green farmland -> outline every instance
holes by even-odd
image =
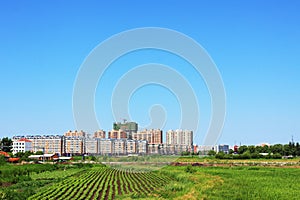
[[[123,170],[113,168],[98,164],[90,165],[82,165],[75,166],[51,166],[45,165],[1,166],[0,173],[1,182],[0,199],[40,199],[38,200],[47,199],[299,199],[300,193],[300,169],[296,167],[289,168],[254,166],[228,166],[214,167],[210,166],[206,167],[200,166],[167,166],[154,172],[136,172],[129,169]]]

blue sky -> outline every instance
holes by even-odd
[[[144,27],[160,27],[172,29],[188,35],[204,47],[216,64],[222,77],[226,91],[227,103],[227,113],[223,131],[219,143],[256,144],[261,142],[276,143],[288,143],[293,135],[296,141],[300,141],[300,76],[300,24],[299,1],[209,1],[111,1],[107,4],[103,1],[76,2],[72,1],[1,1],[0,6],[0,112],[0,137],[27,134],[61,134],[70,129],[75,129],[72,111],[72,96],[75,79],[82,62],[97,45],[114,34],[130,29]],[[102,121],[101,127],[105,130],[110,129],[113,120],[110,107],[111,93],[118,79],[127,71],[140,64],[154,62],[170,65],[184,76],[191,84],[197,95],[201,112],[201,125],[196,143],[201,144],[210,119],[210,96],[201,77],[195,76],[192,69],[183,68],[187,63],[173,55],[163,52],[146,50],[124,56],[110,67],[100,81],[95,96],[95,107],[98,119]],[[132,118],[144,126],[149,123],[148,111],[152,104],[163,104],[167,112],[167,120],[164,129],[177,129],[180,113],[175,97],[165,88],[149,85],[135,92],[129,102],[129,108]]]

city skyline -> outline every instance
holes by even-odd
[[[20,2],[1,2],[0,43],[0,56],[1,60],[0,75],[0,138],[26,134],[39,135],[50,135],[76,129],[72,107],[72,97],[76,78],[81,65],[92,50],[102,42],[114,35],[134,28],[159,27],[175,30],[187,35],[202,45],[215,63],[221,75],[226,92],[226,117],[223,130],[218,144],[257,144],[264,142],[272,144],[289,142],[293,135],[294,141],[300,141],[300,92],[300,62],[298,58],[300,51],[300,16],[298,9],[300,5],[298,1],[285,2],[281,1],[271,2],[249,1],[240,2],[236,1],[224,2],[220,1],[204,2],[181,2],[161,1],[131,3],[115,1],[109,3],[92,1],[88,4],[75,2],[55,2],[50,1],[36,2],[32,1]],[[111,64],[99,81],[95,93],[95,113],[102,129],[111,130],[111,121],[120,121],[127,116],[113,116],[111,101],[116,84],[127,72],[142,64],[157,63],[168,66],[183,76],[191,86],[198,101],[200,126],[198,131],[194,130],[195,143],[202,144],[211,119],[211,98],[204,79],[196,72],[187,61],[168,52],[146,49],[124,55]],[[150,127],[164,130],[175,129],[188,129],[188,127],[179,127],[181,120],[180,103],[174,93],[169,89],[157,84],[150,84],[141,87],[133,93],[128,103],[128,108],[132,121],[138,121],[141,128],[147,127],[151,122],[151,110],[166,113],[166,121],[161,122],[163,127]],[[158,105],[162,105],[163,110],[159,110]]]

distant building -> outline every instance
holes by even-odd
[[[59,135],[27,135],[25,136],[15,136],[11,139],[14,141],[19,140],[17,139],[25,138],[31,141],[32,141],[32,150],[35,154],[38,151],[42,151],[47,154],[57,153],[57,154],[61,155],[62,153],[63,141],[63,137]]]
[[[95,132],[93,137],[96,138],[105,138],[106,136],[106,132],[102,130],[99,130]]]
[[[112,146],[113,146],[112,150],[112,154],[115,155],[123,155],[127,154],[126,149],[126,139],[114,139],[112,142]]]
[[[105,155],[111,155],[113,150],[112,151],[112,146],[113,140],[109,139],[97,139],[98,143],[98,154]]]
[[[160,149],[159,151],[160,147],[160,144],[148,144],[148,154],[159,154],[160,153]]]
[[[64,137],[64,143],[63,152],[64,154],[77,155],[83,155],[81,154],[85,153],[84,139],[86,138],[82,137],[79,137],[71,136],[69,137]]]
[[[196,155],[198,152],[198,145],[194,145],[193,147],[193,151]]]
[[[108,136],[109,139],[127,139],[127,133],[121,129],[117,130],[113,130],[109,131]]]
[[[72,131],[70,130],[64,134],[64,136],[71,137],[86,137],[86,133],[85,132],[81,130],[82,131],[76,131],[78,130]]]
[[[13,141],[13,154],[15,154],[19,152],[23,152],[23,153],[27,151],[32,151],[32,141],[25,138],[22,138],[16,141]]]
[[[123,123],[119,122],[115,123],[113,123],[113,130],[120,130],[120,129],[126,132],[127,134],[128,139],[131,139],[132,138],[132,134],[137,132],[138,130],[138,124],[135,122],[126,122],[126,121],[125,119]]]
[[[184,145],[191,146],[192,149],[193,143],[193,131],[189,130],[182,130],[178,129],[176,130],[171,130],[167,131],[166,136],[166,142],[167,144],[178,145]]]
[[[151,130],[144,129],[146,130],[135,132],[137,133],[132,133],[132,139],[135,140],[145,140],[150,144],[162,144],[162,130],[158,129],[149,129]]]
[[[137,152],[137,142],[134,140],[126,140],[126,153],[129,154],[136,154]]]
[[[84,153],[87,154],[98,154],[98,140],[95,138],[90,137],[86,137],[84,140]]]
[[[238,151],[239,146],[238,145],[234,145],[233,149],[236,154]]]
[[[229,154],[229,145],[221,144],[219,145],[218,146],[217,152],[222,152],[226,154]]]
[[[208,154],[208,152],[212,150],[216,152],[217,152],[218,148],[217,145],[200,145],[199,147],[198,145],[198,150],[196,150],[200,153],[198,154],[204,156]]]
[[[135,140],[136,144],[136,153],[142,155],[147,154],[148,152],[147,145],[148,147],[148,142],[145,140]]]

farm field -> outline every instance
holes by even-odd
[[[139,197],[143,197],[170,181],[171,179],[170,177],[162,175],[159,176],[155,173],[133,172],[120,170],[112,168],[106,167],[96,167],[79,176],[72,177],[65,180],[58,184],[56,184],[51,187],[46,190],[48,191],[42,191],[28,198],[29,199],[89,199],[114,199],[116,195],[132,194],[133,196],[138,195]]]
[[[263,167],[265,166],[229,166],[213,167],[193,166],[189,165],[185,166],[167,166],[156,171],[150,172],[138,172],[130,170],[130,168],[121,170],[117,168],[108,167],[100,164],[90,165],[83,164],[78,166],[61,166],[57,167],[40,165],[8,166],[1,168],[2,184],[0,192],[0,199],[90,199],[297,199],[300,195],[300,172],[299,168]],[[11,170],[11,178],[19,179],[9,183],[10,177],[7,175],[4,176],[5,170]],[[12,175],[13,172],[20,172],[19,176]]]

